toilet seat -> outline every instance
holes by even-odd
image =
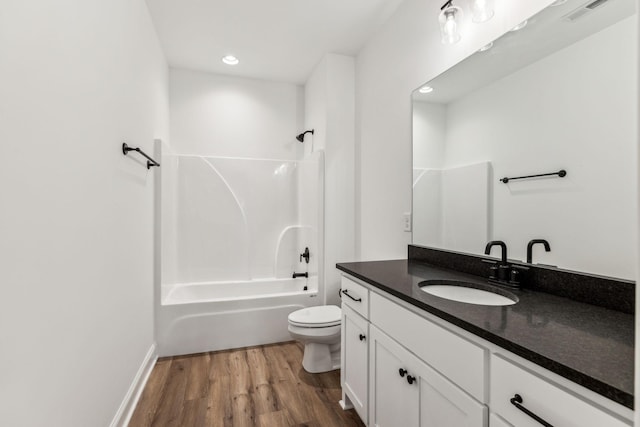
[[[329,305],[325,306],[315,306],[302,309],[292,312],[288,317],[289,324],[292,325],[307,328],[323,328],[337,326],[341,324],[341,311],[340,307],[333,305]]]

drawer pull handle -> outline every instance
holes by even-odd
[[[409,375],[407,377],[407,382],[411,385],[416,381],[416,377]]]
[[[359,340],[362,341],[364,341],[366,338],[366,336],[362,334],[359,335]]]
[[[513,398],[510,399],[510,403],[514,405],[515,407],[529,416],[545,427],[553,427],[553,425],[547,422],[543,419],[523,406],[522,407],[523,399],[519,394],[515,394]]]
[[[401,368],[399,370],[399,374],[402,378],[403,377],[409,372],[405,369]]]
[[[342,293],[347,296],[354,301],[359,302],[363,301],[362,300],[361,298],[355,298],[349,294],[347,289],[343,290],[342,289]]]

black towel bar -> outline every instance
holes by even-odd
[[[532,178],[557,175],[562,178],[566,176],[567,174],[566,170],[561,170],[557,172],[541,174],[524,176],[516,177],[505,177],[499,180],[500,181],[506,184],[507,183],[512,180],[514,180]]]
[[[124,156],[125,154],[126,156],[129,151],[135,151],[139,153],[147,159],[147,169],[149,169],[153,166],[159,167],[160,165],[159,163],[150,157],[139,148],[140,147],[135,148],[129,147],[126,143],[122,143],[122,149]]]

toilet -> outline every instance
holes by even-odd
[[[326,372],[340,368],[340,345],[341,323],[341,308],[334,305],[327,305],[304,308],[293,312],[288,317],[288,329],[292,337],[305,345],[302,365],[307,372],[314,373]]]

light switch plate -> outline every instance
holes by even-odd
[[[412,230],[411,218],[411,214],[410,212],[406,212],[404,213],[403,214],[403,230],[406,232],[411,232]]]

